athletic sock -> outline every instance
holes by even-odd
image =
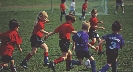
[[[96,72],[96,65],[94,60],[90,60],[91,68],[92,68],[92,72]]]
[[[44,52],[44,63],[48,63],[48,59],[49,61],[48,56],[48,52]]]
[[[100,71],[102,72],[106,72],[110,67],[107,63],[105,66],[104,65]]]
[[[31,55],[30,53],[26,56],[25,60],[27,60],[27,61],[34,55]]]
[[[54,60],[54,63],[57,64],[64,61],[64,58],[62,57],[57,58],[59,59]]]

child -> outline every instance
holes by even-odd
[[[115,14],[117,14],[118,7],[121,6],[122,12],[124,15],[124,0],[116,0],[116,7]]]
[[[44,28],[45,23],[49,22],[47,12],[43,11],[40,11],[38,15],[37,16],[37,21],[38,21],[35,25],[33,30],[32,35],[30,39],[32,50],[29,54],[28,52],[28,54],[25,58],[21,63],[20,65],[24,67],[26,70],[28,67],[27,63],[32,56],[36,53],[38,47],[42,47],[40,48],[44,49],[44,64],[46,67],[49,63],[48,62],[48,49],[47,45],[40,39],[42,38],[44,34],[48,34],[49,33],[45,31]]]
[[[76,17],[72,15],[67,15],[65,16],[66,22],[62,24],[54,30],[55,31],[50,33],[45,37],[47,40],[48,37],[56,33],[59,33],[59,39],[60,37],[59,43],[60,49],[62,52],[62,56],[61,56],[53,61],[54,62],[50,62],[50,67],[51,67],[54,72],[55,70],[55,65],[59,63],[64,61],[65,59],[66,61],[66,65],[67,69],[65,70],[70,70],[72,67],[69,66],[71,62],[72,56],[72,54],[69,48],[70,42],[70,33],[76,33],[76,31],[74,31],[74,29],[72,25],[75,21],[76,19]]]
[[[90,59],[91,66],[92,70],[92,72],[96,72],[96,67],[94,59],[91,55],[88,48],[90,48],[88,46],[92,47],[94,50],[97,50],[95,47],[90,44],[89,45],[89,40],[88,39],[89,35],[87,34],[89,31],[90,27],[90,23],[86,21],[83,21],[82,24],[82,31],[77,32],[77,33],[72,36],[73,41],[73,45],[72,50],[74,50],[75,48],[76,55],[79,61],[72,60],[72,65],[82,65],[83,63],[83,59],[84,57]]]
[[[10,64],[11,72],[17,72],[16,69],[15,65],[14,64],[13,53],[15,46],[19,49],[20,52],[22,52],[22,50],[20,46],[21,42],[22,44],[22,39],[19,34],[18,31],[20,25],[19,24],[17,21],[18,20],[13,19],[9,21],[9,28],[11,29],[5,32],[1,33],[0,34],[1,43],[0,48],[0,56],[2,56],[1,61],[4,63],[0,64],[0,70],[4,68],[5,67],[7,67],[9,62],[10,62]]]
[[[88,4],[87,6],[88,0],[85,0],[85,2],[82,6],[82,14],[79,18],[81,21],[82,17],[85,21],[85,13],[87,12],[87,8]]]
[[[72,13],[73,15],[75,15],[75,0],[72,0],[71,5],[70,5],[70,11],[69,14],[71,14]],[[72,13],[73,12],[73,13]]]
[[[114,31],[110,34],[104,35],[106,36],[102,36],[103,39],[101,40],[97,46],[98,48],[100,44],[101,45],[105,40],[106,42],[106,50],[107,60],[107,64],[104,66],[102,68],[99,72],[105,72],[110,68],[108,67],[112,66],[112,72],[118,72],[116,71],[117,65],[117,64],[116,60],[118,56],[118,50],[124,46],[124,41],[122,37],[119,33],[122,29],[121,28],[121,23],[117,21],[115,21],[112,25],[112,31]]]
[[[61,13],[60,17],[60,21],[62,21],[62,16],[67,14],[66,13],[65,11],[66,9],[65,3],[65,0],[61,0],[60,9]]]
[[[93,45],[97,42],[96,41],[100,42],[101,40],[99,36],[96,32],[97,29],[106,29],[104,27],[100,27],[99,28],[98,23],[104,23],[102,21],[98,21],[97,16],[97,10],[93,9],[91,12],[91,17],[89,21],[91,26],[90,29],[89,34],[88,32],[89,36],[89,37],[92,41],[91,40],[90,44]],[[98,55],[103,54],[102,49],[102,45],[100,45],[99,48]]]

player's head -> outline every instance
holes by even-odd
[[[61,0],[62,4],[63,3],[67,0]]]
[[[89,0],[85,0],[85,3],[89,2],[87,1]]]
[[[112,31],[121,31],[122,29],[121,23],[119,21],[115,21],[112,25]]]
[[[9,26],[10,30],[15,30],[13,29],[19,28],[20,25],[17,20],[13,19],[9,21]]]
[[[47,12],[43,11],[40,11],[37,16],[37,20],[40,21],[46,22],[50,20],[48,20],[48,16]]]
[[[66,21],[71,21],[73,24],[76,20],[76,17],[72,15],[66,15],[65,18]]]
[[[92,9],[91,14],[93,16],[97,16],[97,10],[96,9]]]
[[[75,2],[75,0],[71,0],[74,2]]]
[[[88,21],[82,21],[82,27],[80,27],[84,30],[87,30],[89,33],[90,26],[90,22]]]

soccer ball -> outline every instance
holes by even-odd
[[[84,61],[84,65],[87,69],[91,68],[90,60],[89,59]]]

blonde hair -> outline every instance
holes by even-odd
[[[82,27],[81,28],[86,30],[90,29],[90,22],[88,21],[82,21]]]
[[[48,16],[47,12],[43,11],[40,11],[37,16],[37,20],[39,20],[43,17],[49,18],[48,17]]]

